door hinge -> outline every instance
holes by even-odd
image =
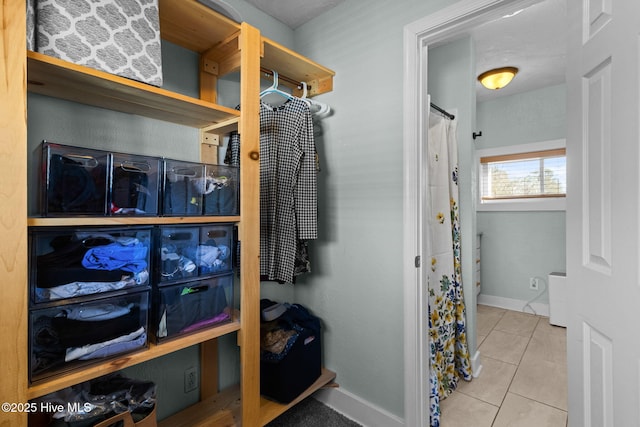
[[[415,267],[418,268],[421,266],[421,258],[419,255],[415,257],[414,262]]]

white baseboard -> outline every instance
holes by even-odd
[[[527,301],[508,298],[482,294],[477,296],[477,303],[480,304],[516,311],[529,313],[530,314],[534,314],[529,307],[525,307]],[[542,316],[549,317],[549,303],[538,303],[534,302],[529,304],[535,311],[535,314]]]
[[[380,408],[372,404],[342,388],[328,388],[320,390],[313,394],[314,398],[354,421],[361,424],[365,427],[404,427],[404,421],[403,419]]]

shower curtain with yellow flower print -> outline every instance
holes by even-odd
[[[460,231],[458,195],[458,151],[456,135],[457,121],[432,114],[430,118],[428,145],[428,211],[429,216],[428,227],[429,240],[427,246],[430,261],[428,274],[430,349],[430,423],[432,427],[440,427],[440,400],[446,398],[457,386],[459,378],[470,381],[472,374],[466,336],[465,313],[461,276]]]

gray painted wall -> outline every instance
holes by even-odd
[[[324,321],[324,364],[338,373],[337,381],[342,388],[387,411],[403,418],[404,410],[403,385],[403,286],[402,282],[403,158],[402,148],[403,78],[403,29],[405,25],[455,2],[402,0],[391,2],[383,0],[350,0],[295,30],[295,49],[337,72],[333,91],[318,98],[332,106],[334,114],[320,123],[318,144],[322,165],[320,176],[320,238],[311,246],[314,272],[291,287],[291,298],[310,307]]]
[[[538,292],[529,289],[529,278],[539,276],[545,278],[549,272],[564,271],[566,267],[565,211],[532,211],[528,212],[477,212],[478,231],[482,233],[481,264],[482,294],[528,301],[537,296]],[[565,85],[560,85],[480,103],[477,108],[477,128],[483,132],[476,145],[478,149],[489,148],[565,138],[566,90]],[[535,302],[548,303],[548,294],[544,293]]]
[[[482,131],[484,135],[476,140],[476,148],[481,149],[565,138],[566,130],[566,87],[562,84],[524,93],[517,95],[501,97],[494,100],[478,103],[477,110],[477,129]]]

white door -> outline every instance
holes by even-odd
[[[568,358],[569,393],[569,427],[640,426],[640,194],[640,166],[639,102],[640,0],[569,0],[567,4],[570,29],[567,78],[568,110],[567,156],[568,160],[567,240],[567,276],[569,289]]]

